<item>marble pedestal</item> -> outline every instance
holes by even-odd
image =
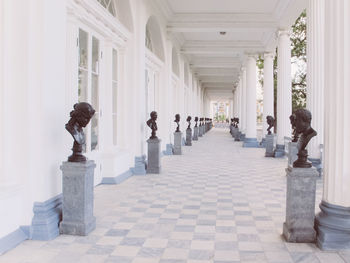
[[[233,131],[232,135],[235,139],[235,141],[240,141],[240,136],[239,129],[237,127],[233,127]]]
[[[289,142],[288,145],[288,167],[290,166],[292,167],[294,162],[298,159],[298,155],[297,157],[298,151],[297,146],[297,142]]]
[[[314,228],[315,214],[315,206],[316,184],[318,173],[315,168],[295,168],[289,167],[286,169],[287,175],[287,188],[286,211],[286,220],[283,226],[283,235],[288,242],[301,243],[310,243],[315,241],[316,233]]]
[[[200,126],[198,127],[199,131],[198,136],[201,137],[203,136],[203,128],[202,130],[203,126]]]
[[[265,157],[274,157],[275,152],[274,151],[274,135],[272,134],[267,134],[265,138],[265,145],[266,149],[265,153]]]
[[[181,155],[182,153],[182,132],[174,132],[174,143],[173,154],[176,155]]]
[[[234,136],[233,132],[234,126],[232,125],[230,125],[230,133],[232,136],[233,138]]]
[[[148,146],[148,154],[147,159],[148,157],[147,169],[147,173],[150,174],[159,174],[161,171],[161,160],[160,156],[161,150],[161,140],[157,138],[153,139],[149,139],[147,140]]]
[[[246,148],[258,148],[259,146],[259,144],[256,138],[245,138],[243,143],[243,147]]]
[[[198,127],[194,127],[194,131],[193,138],[194,141],[198,141]]]
[[[60,168],[63,174],[62,183],[63,198],[62,215],[63,219],[59,225],[60,233],[61,234],[85,236],[95,229],[96,225],[96,219],[93,214],[94,194],[94,171],[96,164],[91,160],[84,162],[63,162]]]
[[[186,131],[186,140],[185,145],[188,146],[192,146],[192,130],[191,128],[187,128]]]

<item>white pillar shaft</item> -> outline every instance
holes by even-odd
[[[266,53],[264,56],[264,88],[263,93],[264,95],[263,100],[264,98],[263,107],[263,130],[264,128],[263,134],[266,135],[268,126],[266,122],[266,117],[270,115],[274,117],[274,84],[273,69],[273,65],[274,55],[271,53]]]
[[[291,85],[291,45],[289,33],[286,31],[279,31],[278,52],[278,64],[277,95],[277,144],[284,145],[284,137],[286,136],[291,137],[291,127],[289,117],[292,113]]]
[[[316,137],[309,143],[308,148],[309,158],[317,159],[321,158],[319,145],[323,143],[324,135],[324,74],[324,12],[325,12],[324,8],[325,0],[309,0],[309,3],[307,11],[307,82],[307,109],[309,109],[312,114],[312,126],[318,133]]]
[[[241,98],[242,90],[242,81],[241,77],[239,83],[238,88],[238,92],[236,97],[237,101],[237,117],[239,118],[240,124],[241,122],[242,116],[241,118],[242,112],[241,114],[242,110],[242,96]],[[241,125],[239,125],[240,130],[241,129]]]
[[[226,117],[229,118],[233,118],[234,114],[234,99],[230,99],[230,111],[228,116]]]
[[[246,138],[257,138],[257,132],[256,121],[257,117],[256,100],[256,83],[257,85],[256,76],[257,78],[256,69],[256,61],[255,57],[251,56],[249,56],[247,62],[247,81],[246,104],[247,108],[246,125]]]
[[[329,203],[347,207],[350,207],[350,138],[349,134],[350,126],[350,58],[350,2],[347,0],[333,0],[325,2],[325,73],[325,104],[325,115],[324,136],[325,152],[324,175],[324,185],[323,200]]]
[[[242,97],[241,104],[241,121],[240,119],[242,132],[244,135],[246,132],[246,119],[247,113],[246,115],[247,109],[246,100],[247,88],[246,81],[247,79],[246,70],[244,67],[242,70],[242,90],[241,99]]]

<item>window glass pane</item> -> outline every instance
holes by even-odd
[[[114,16],[116,16],[116,12],[114,2],[114,0],[97,0],[101,5],[109,11],[109,13],[110,13]]]
[[[98,132],[99,112],[99,101],[98,80],[98,75],[94,74],[92,74],[92,78],[91,82],[92,87],[91,88],[91,103],[96,112],[91,121],[91,150],[99,149],[98,148]]]
[[[87,32],[83,31],[84,30],[79,29],[79,67],[82,68],[87,69],[88,63],[88,36]]]
[[[87,102],[88,100],[87,88],[88,86],[88,72],[87,70],[79,69],[78,76],[78,101],[81,102]]]
[[[147,26],[146,27],[146,35],[145,44],[148,49],[152,51],[153,51],[153,47],[152,43],[151,36],[150,32]]]
[[[92,71],[97,74],[99,73],[99,40],[94,37],[92,37]]]

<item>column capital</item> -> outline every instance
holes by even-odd
[[[279,29],[277,32],[277,37],[279,37],[279,38],[283,36],[287,36],[290,37],[290,30],[286,29]]]
[[[264,52],[263,56],[264,54],[264,59],[269,58],[273,60],[275,57],[275,52]]]

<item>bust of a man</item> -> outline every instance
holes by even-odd
[[[191,118],[192,120],[191,116],[188,116],[186,121],[188,122],[188,128],[186,129],[191,129]]]
[[[195,119],[195,127],[198,127],[198,117],[195,117],[194,121]]]
[[[268,135],[269,135],[273,134],[271,132],[271,128],[274,127],[275,121],[275,119],[271,116],[269,114],[266,118],[268,126],[269,124],[267,131],[268,131]]]
[[[297,142],[299,137],[299,135],[296,130],[296,125],[295,120],[296,122],[296,116],[294,112],[291,116],[290,114],[290,117],[289,117],[291,125],[293,130],[292,135],[293,135],[292,138],[292,142]]]
[[[69,162],[84,162],[88,159],[82,154],[83,148],[85,145],[85,136],[83,130],[87,125],[93,116],[95,112],[92,106],[88,103],[84,102],[80,102],[73,106],[74,110],[70,112],[70,119],[65,126],[66,130],[71,134],[74,140],[73,149],[73,154],[67,158]]]
[[[177,125],[177,127],[175,132],[180,132],[179,127],[181,126],[179,125],[180,119],[180,114],[176,114],[175,116],[175,120],[174,121]]]
[[[300,138],[299,138],[297,146],[298,150],[298,159],[293,163],[293,167],[305,168],[309,168],[313,165],[311,163],[307,161],[308,151],[307,153],[306,147],[311,139],[315,136],[317,135],[317,133],[311,126],[311,121],[312,117],[311,112],[305,109],[298,109],[295,113],[295,125],[297,134],[301,134]]]
[[[156,133],[157,129],[157,122],[156,124],[157,116],[157,112],[153,111],[150,114],[150,119],[146,122],[149,127],[151,128],[152,132],[150,139],[157,139]]]

